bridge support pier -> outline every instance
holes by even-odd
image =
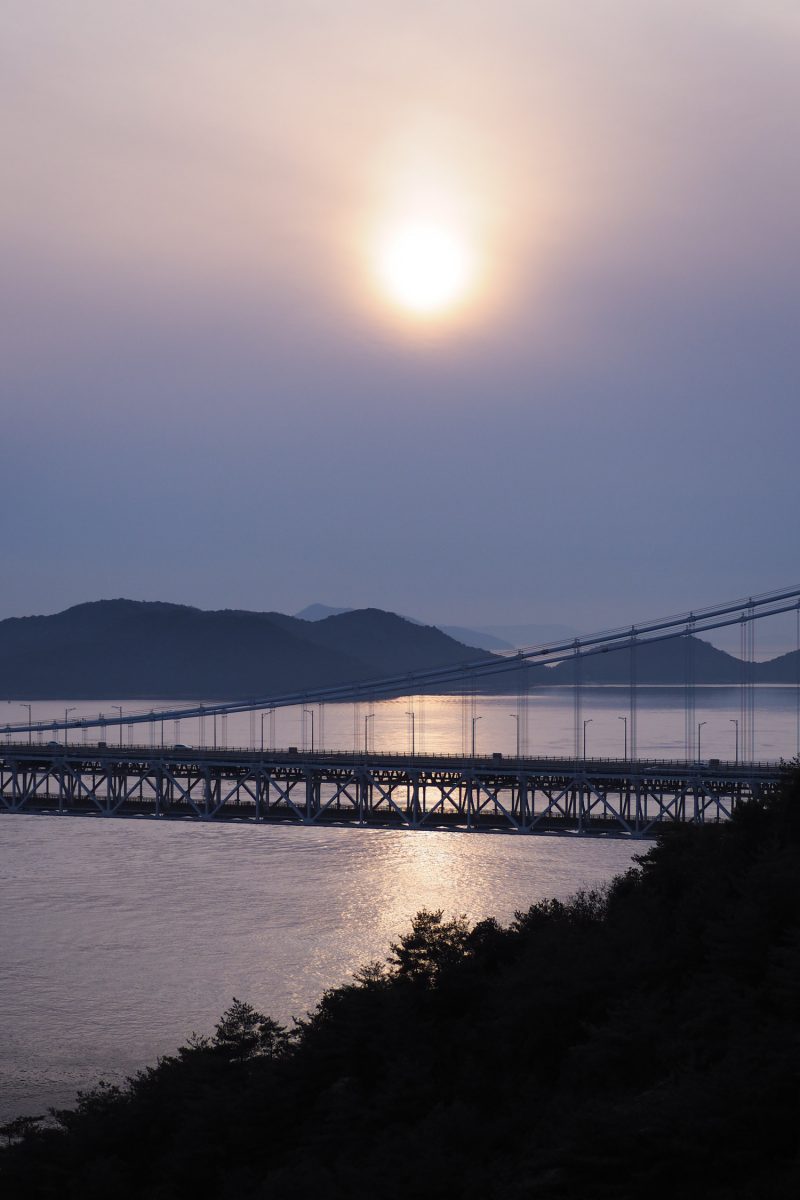
[[[307,771],[305,782],[305,823],[309,824],[313,823],[319,813],[320,805],[320,783],[313,771]]]

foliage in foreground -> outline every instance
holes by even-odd
[[[506,928],[422,911],[383,963],[363,967],[351,985],[327,992],[314,1012],[290,1032],[236,1000],[210,1038],[199,1037],[120,1087],[103,1086],[82,1095],[75,1110],[57,1112],[57,1128],[40,1128],[36,1121],[6,1131],[10,1145],[0,1153],[0,1184],[6,1197],[175,1200],[204,1196],[230,1200],[277,1200],[429,1197],[501,1200],[662,1196],[774,1200],[800,1194],[797,1123],[800,1056],[800,776],[795,772],[776,801],[746,805],[729,825],[671,832],[606,890],[535,905]]]

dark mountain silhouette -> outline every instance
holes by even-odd
[[[687,638],[680,637],[638,647],[636,654],[636,674],[639,682],[680,685],[686,681]],[[695,681],[705,683],[732,684],[740,682],[742,675],[741,661],[696,637],[691,637],[691,652],[694,662]],[[583,682],[605,684],[628,684],[630,677],[630,649],[626,647],[588,656],[582,660],[581,675]],[[552,669],[552,682],[568,684],[574,681],[574,664],[567,661]],[[757,671],[753,678],[759,678]]]
[[[320,603],[312,603],[293,615],[298,619],[313,622],[319,621],[331,616],[353,611],[352,609],[335,607]]]
[[[489,632],[451,625],[443,625],[438,627],[449,636],[467,645],[493,651],[508,651],[516,648],[512,643],[495,636]]]
[[[55,615],[8,619],[0,623],[0,698],[49,699],[66,696],[80,699],[121,698],[245,698],[345,684],[469,662],[505,661],[450,637],[440,630],[379,609],[347,610],[314,621],[272,612],[262,613],[237,610],[206,611],[181,605],[120,599],[82,604]],[[685,678],[685,638],[640,646],[637,656],[637,679],[642,683],[682,685]],[[734,684],[740,681],[742,668],[739,660],[697,638],[692,639],[696,682]],[[584,658],[582,676],[586,683],[627,684],[630,675],[629,652],[626,648]],[[754,677],[758,682],[796,683],[797,652],[755,666]],[[529,686],[571,684],[575,667],[567,661],[551,670],[535,665],[522,667]],[[518,669],[507,670],[475,681],[481,692],[514,691],[521,677]],[[436,690],[457,690],[452,684]]]
[[[762,682],[791,684],[796,685],[800,679],[800,653],[793,651],[757,665],[757,678]]]
[[[570,626],[550,623],[527,623],[510,625],[487,625],[478,627],[478,634],[485,636],[492,636],[515,648],[529,647],[551,642],[571,639],[578,635],[578,631]]]
[[[311,624],[304,634],[308,641],[325,650],[334,650],[358,657],[380,668],[379,673],[394,674],[423,670],[431,666],[491,658],[489,654],[470,648],[448,636],[434,626],[424,626],[389,612],[372,608],[341,613]]]
[[[491,651],[507,651],[515,648],[511,643],[484,631],[475,630],[465,627],[444,624],[434,626],[453,639],[467,646],[480,648]],[[356,611],[362,611],[345,608],[339,608],[320,603],[312,603],[294,615],[299,619],[310,622],[319,622],[330,616],[339,615]],[[406,616],[403,618],[416,626],[424,623],[415,618]]]
[[[344,613],[311,623],[281,614],[227,610],[211,612],[174,604],[115,600],[83,604],[55,615],[10,619],[0,622],[0,697],[31,698],[159,697],[164,698],[244,697],[315,688],[491,657],[457,643],[433,627],[417,626],[393,614],[373,609]]]

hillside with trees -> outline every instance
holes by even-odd
[[[114,599],[81,605],[55,615],[8,619],[0,623],[0,697],[37,699],[67,696],[78,699],[155,697],[167,699],[248,698],[370,680],[393,674],[491,658],[487,652],[463,646],[434,627],[417,625],[394,614],[371,608],[311,622],[282,614],[225,610],[212,612],[179,605]]]
[[[237,999],[209,1036],[192,1036],[180,1050],[118,1087],[101,1086],[82,1095],[76,1109],[54,1113],[49,1127],[36,1120],[5,1126],[8,1147],[0,1153],[0,1189],[7,1198],[186,1200],[199,1196],[222,1200],[408,1200],[408,1196],[444,1200],[621,1200],[677,1196],[691,1200],[780,1200],[800,1194],[798,1115],[800,980],[800,776],[795,768],[775,800],[745,804],[728,824],[670,830],[605,890],[578,894],[570,902],[544,901],[519,914],[509,928],[423,910],[381,963],[366,964],[349,985],[331,990],[293,1029],[286,1029]]]
[[[233,610],[205,611],[187,606],[120,599],[83,604],[53,615],[0,620],[0,697],[6,699],[76,698],[251,699],[364,682],[443,667],[494,662],[502,671],[477,675],[474,685],[479,692],[514,692],[522,682],[526,688],[569,684],[574,680],[574,664],[568,660],[549,670],[534,662],[509,670],[505,658],[459,641],[440,630],[379,609],[346,610],[313,620],[279,613]],[[693,678],[700,684],[736,684],[743,678],[741,661],[697,637],[641,644],[636,655],[636,677],[641,684],[680,685],[685,681],[687,644],[691,650]],[[630,653],[627,646],[585,656],[580,673],[585,683],[625,685],[630,679]],[[797,683],[799,655],[794,652],[753,668],[755,682]],[[435,690],[455,690],[456,684],[440,684]]]

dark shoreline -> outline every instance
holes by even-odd
[[[672,831],[606,890],[535,905],[505,929],[488,919],[471,928],[463,919],[422,912],[382,965],[365,966],[352,984],[329,991],[305,1021],[287,1031],[243,1005],[228,1010],[211,1038],[196,1039],[119,1088],[101,1086],[83,1095],[76,1110],[57,1113],[60,1129],[31,1131],[0,1154],[0,1183],[9,1197],[141,1197],[145,1200],[179,1200],[200,1195],[219,1198],[388,1197],[601,1199],[675,1195],[722,1200],[794,1197],[800,1182],[797,1136],[800,1053],[795,1031],[800,995],[800,777],[795,770],[775,800],[745,804],[727,826]]]

